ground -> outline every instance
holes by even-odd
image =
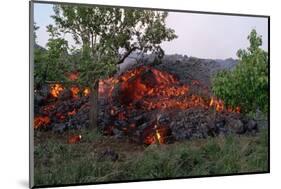
[[[261,130],[257,134],[249,136],[230,135],[204,139],[199,139],[181,142],[176,142],[172,144],[166,144],[145,146],[114,138],[99,135],[96,131],[86,130],[76,131],[72,131],[62,134],[56,134],[45,132],[35,131],[35,147],[34,151],[35,169],[35,180],[36,186],[59,184],[90,183],[131,180],[147,180],[160,178],[183,177],[229,174],[241,173],[264,172],[268,172],[268,132],[266,128]],[[67,138],[73,134],[81,134],[81,141],[75,144],[67,144]]]

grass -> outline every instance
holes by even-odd
[[[130,180],[166,178],[175,177],[201,176],[217,174],[226,174],[256,172],[264,172],[268,170],[268,138],[268,134],[267,129],[264,129],[254,136],[234,136],[220,137],[179,142],[173,144],[163,145],[151,145],[146,147],[129,142],[125,140],[118,140],[114,138],[101,136],[95,132],[91,132],[86,130],[78,132],[83,136],[81,142],[77,144],[67,144],[66,140],[69,133],[62,135],[37,132],[35,136],[35,149],[34,153],[35,159],[35,182],[36,186],[55,184],[71,184],[76,183],[99,182]],[[119,157],[117,161],[113,161],[108,158],[99,158],[101,153],[106,149],[111,149],[118,153]]]

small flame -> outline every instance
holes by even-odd
[[[211,106],[209,107],[213,106],[214,102],[214,100],[212,96],[209,106]]]
[[[156,137],[159,143],[161,144],[162,142],[161,143],[162,139],[161,136],[158,130],[156,128]]]
[[[228,112],[235,112],[240,113],[240,107],[233,108],[231,107],[225,107],[224,102],[220,99],[216,99],[213,97],[212,96],[209,104],[209,107],[214,107],[217,112],[221,112],[225,110]]]
[[[154,131],[150,133],[145,137],[144,142],[144,143],[148,145],[153,144],[164,144],[165,142],[163,135],[165,135],[164,132],[165,134],[165,129],[164,131],[162,127],[161,129],[156,125],[154,125]]]

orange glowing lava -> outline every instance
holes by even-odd
[[[99,82],[99,94],[102,98],[104,96],[111,97],[112,97],[112,95],[114,88],[119,81],[118,80],[118,79],[112,77],[107,79],[101,80]]]
[[[138,101],[142,103],[142,107],[147,110],[162,109],[160,110],[169,109],[187,109],[193,107],[214,108],[217,112],[225,111],[234,112],[238,112],[241,110],[238,108],[226,108],[222,100],[211,97],[211,99],[207,96],[203,97],[198,95],[190,94],[190,86],[184,84],[180,84],[179,80],[173,75],[164,71],[157,70],[157,69],[145,66],[143,66],[127,72],[120,76],[119,78],[120,98],[121,102],[125,104],[129,107],[132,103]],[[192,80],[192,85],[197,85],[201,86],[200,82],[196,80]],[[202,86],[202,90],[205,90],[204,86]],[[114,83],[112,86],[116,85]]]
[[[63,85],[59,84],[55,84],[51,86],[51,91],[50,92],[53,97],[57,98],[59,95],[64,89]]]
[[[114,102],[108,111],[114,119],[123,120],[129,119],[130,110],[139,109],[143,111],[162,110],[172,110],[177,109],[184,110],[195,107],[203,108],[207,110],[211,109],[217,112],[235,112],[240,113],[240,107],[227,107],[222,100],[213,96],[207,91],[203,96],[200,92],[193,93],[194,89],[201,91],[209,89],[205,88],[199,80],[191,80],[191,85],[181,82],[175,75],[147,66],[142,66],[135,69],[127,71],[119,76],[112,77],[99,81],[99,97],[103,97],[113,101],[114,100],[120,102],[124,110],[121,111],[114,107]],[[162,144],[166,142],[167,130],[162,126],[155,123],[150,126],[151,129],[147,135],[143,137],[145,144],[154,144],[152,143]],[[90,88],[87,87],[81,88],[77,86],[73,85],[69,88],[73,98],[71,101],[75,101],[84,96],[89,96],[90,92]],[[34,128],[38,128],[49,125],[52,122],[48,116],[39,116],[34,118]],[[66,87],[61,84],[52,84],[50,90],[51,97],[57,98]],[[67,116],[74,116],[80,109],[73,107],[65,112],[56,114],[56,117],[61,120],[64,120],[68,118]],[[49,104],[43,108],[43,115],[53,115],[47,113],[52,111],[56,108],[55,104]],[[82,135],[78,135],[69,138],[69,143],[73,144],[80,141]],[[77,80],[79,73],[72,73],[68,76],[71,81]],[[116,126],[110,125],[105,132],[110,135],[113,134],[112,129]],[[138,125],[135,123],[130,123],[130,128],[134,129]],[[125,126],[123,130],[127,130]],[[55,102],[60,102],[60,99]]]
[[[79,87],[75,86],[73,86],[70,88],[72,95],[73,98],[78,98],[79,97],[79,93],[80,91]]]
[[[35,117],[34,120],[34,128],[37,129],[41,127],[42,126],[48,125],[51,121],[50,120],[48,116],[37,116],[39,117]]]
[[[221,112],[225,110],[225,111],[230,112],[235,112],[240,113],[240,107],[230,108],[232,107],[225,107],[224,102],[220,99],[216,99],[215,97],[211,97],[210,104],[209,102],[209,107],[211,107],[216,108],[214,109],[218,112]]]
[[[144,143],[148,145],[153,144],[165,144],[165,140],[166,134],[167,136],[166,129],[164,128],[158,128],[158,126],[156,125],[154,125],[153,130],[145,137],[144,142]]]
[[[90,89],[89,88],[85,88],[83,91],[83,95],[86,96],[88,96],[90,92]]]
[[[75,144],[79,142],[80,141],[81,141],[82,136],[80,135],[73,135],[68,137],[68,142],[67,140],[68,144]]]
[[[76,109],[75,109],[72,111],[67,113],[69,117],[70,116],[77,114],[76,113]]]

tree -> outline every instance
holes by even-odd
[[[167,16],[167,12],[136,9],[129,9],[105,7],[92,7],[68,5],[56,5],[54,8],[55,15],[51,16],[62,33],[70,33],[77,44],[82,44],[81,61],[79,65],[79,82],[83,83],[89,86],[91,90],[90,97],[90,125],[93,129],[97,127],[98,106],[98,94],[99,80],[112,75],[117,69],[117,65],[123,62],[133,51],[148,52],[148,51],[158,53],[161,58],[164,53],[160,46],[161,41],[169,41],[177,37],[173,30],[165,26],[165,20]]]
[[[252,30],[248,38],[250,45],[246,50],[239,49],[237,52],[238,60],[239,62],[235,69],[231,71],[224,71],[220,72],[214,77],[213,82],[213,86],[212,88],[215,95],[223,99],[227,105],[234,106],[240,106],[242,111],[246,113],[254,112],[258,109],[262,111],[263,113],[267,113],[268,109],[268,53],[259,47],[262,45],[262,37],[257,34],[256,30]]]
[[[34,45],[36,42],[37,36],[36,32],[39,28],[40,27],[35,24],[37,23],[34,23],[33,26],[33,33]]]
[[[44,68],[43,70],[45,59],[45,52],[46,50],[38,45],[37,44],[37,36],[36,32],[39,28],[40,27],[35,24],[37,23],[34,23],[33,37],[34,43],[34,68],[35,66],[34,73],[34,89],[39,88],[39,87],[43,82],[44,81],[42,77],[43,73]]]
[[[67,79],[65,75],[65,72],[69,69],[68,58],[68,49],[69,49],[68,45],[68,41],[64,39],[61,35],[53,25],[48,25],[47,28],[48,34],[49,32],[50,37],[47,43],[47,50],[46,59],[47,65],[45,76],[45,80],[50,81],[58,80],[60,81],[64,81]]]
[[[35,80],[35,84],[40,86],[42,84],[47,81],[56,81],[54,80],[64,81],[66,80],[65,73],[69,66],[68,65],[68,42],[60,36],[60,33],[56,30],[58,29],[52,26],[53,25],[48,25],[47,28],[48,34],[49,32],[50,37],[47,43],[47,49],[43,49],[43,48],[37,45],[38,46],[35,50],[35,70],[34,74]]]

